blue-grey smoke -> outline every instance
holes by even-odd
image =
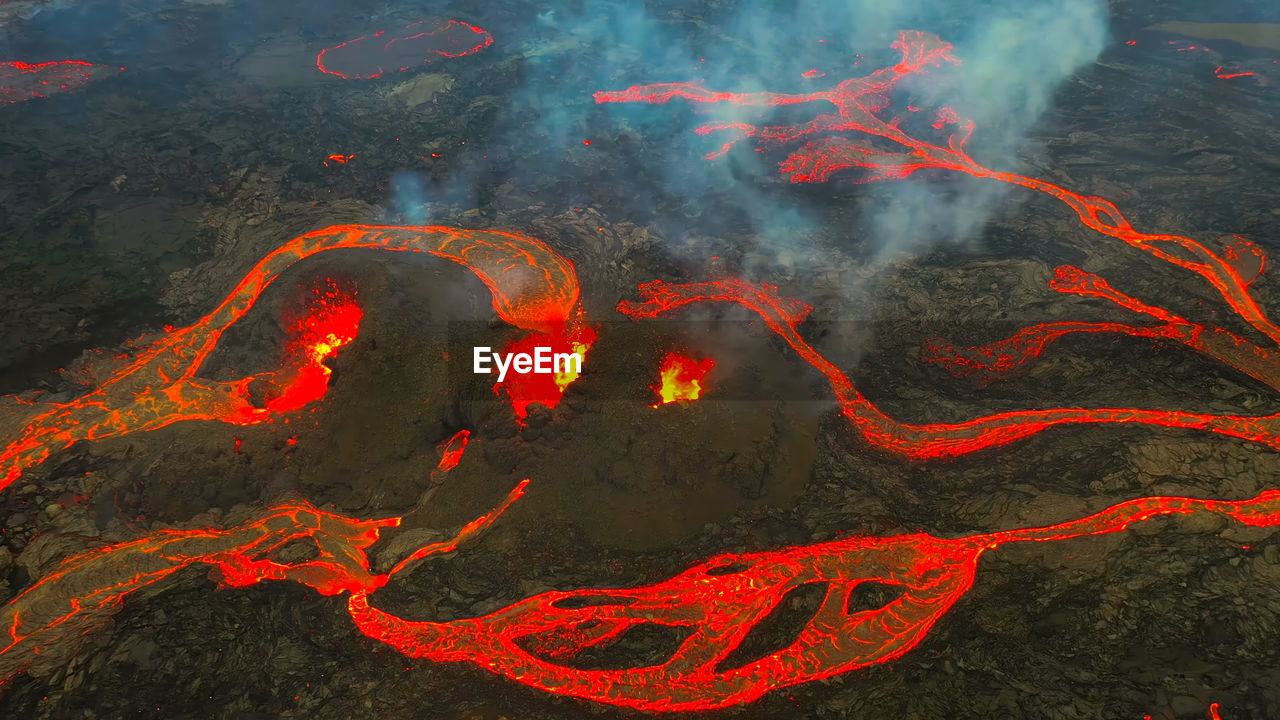
[[[403,171],[393,177],[390,186],[390,202],[386,212],[395,223],[408,225],[426,225],[431,215],[431,205],[421,176],[415,172]]]
[[[693,128],[709,120],[795,125],[826,109],[817,103],[773,117],[726,104],[697,106],[677,100],[662,106],[631,104],[592,105],[591,92],[659,82],[695,82],[713,90],[803,92],[822,89],[898,61],[889,47],[901,29],[927,30],[954,44],[959,67],[934,68],[905,86],[915,104],[948,105],[978,125],[973,144],[978,161],[995,168],[1017,170],[1015,151],[1051,103],[1060,84],[1098,56],[1108,38],[1105,0],[989,0],[982,2],[927,0],[780,3],[770,0],[753,0],[699,16],[676,5],[567,2],[544,7],[522,42],[528,77],[509,109],[525,137],[535,137],[547,153],[581,153],[582,139],[610,132],[638,140],[647,171],[659,174],[663,192],[686,198],[684,207],[705,203],[720,210],[726,196],[742,217],[724,217],[727,226],[745,220],[755,235],[770,243],[785,243],[816,217],[814,195],[780,185],[775,155],[756,153],[744,142],[726,157],[703,161],[702,156],[728,139],[720,134],[694,135]],[[937,242],[966,240],[978,235],[1007,186],[928,175],[866,186],[859,220],[847,229],[852,242],[879,249],[913,249]],[[649,190],[621,174],[612,180],[642,197]],[[810,68],[826,75],[815,79],[801,77]]]

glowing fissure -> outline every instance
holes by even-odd
[[[760,108],[823,102],[835,108],[796,126],[768,126],[739,123],[705,123],[698,133],[729,132],[733,136],[709,158],[721,155],[747,137],[764,147],[806,141],[778,166],[794,182],[823,182],[839,172],[860,169],[862,182],[902,178],[922,169],[948,170],[1025,187],[1051,195],[1070,207],[1086,226],[1200,276],[1214,287],[1236,314],[1273,344],[1280,344],[1280,330],[1265,314],[1248,289],[1265,267],[1265,253],[1253,243],[1236,236],[1219,251],[1184,236],[1137,232],[1114,204],[1102,198],[1081,195],[1041,180],[984,168],[964,151],[975,125],[948,107],[936,111],[933,128],[946,132],[944,143],[930,144],[904,132],[895,118],[882,119],[891,89],[903,77],[943,63],[957,63],[948,44],[928,32],[902,31],[893,46],[902,53],[902,62],[864,77],[847,79],[828,91],[798,94],[717,92],[686,83],[663,83],[594,94],[597,102],[668,102],[677,98],[699,103],[727,103]],[[700,283],[670,284],[658,280],[640,286],[641,302],[622,302],[618,310],[635,318],[655,316],[694,302],[730,302],[752,309],[804,359],[827,377],[843,412],[871,444],[916,458],[952,457],[1008,443],[1058,424],[1130,422],[1207,430],[1280,448],[1280,415],[1256,417],[1123,408],[1071,408],[1006,412],[962,422],[909,425],[887,417],[855,388],[846,375],[811,347],[796,329],[810,309],[802,303],[780,297],[775,287],[729,279]],[[1066,266],[1058,268],[1053,287],[1061,292],[1102,298],[1162,323],[1151,327],[1109,323],[1049,323],[1028,328],[1005,340],[980,348],[960,348],[936,339],[926,344],[925,359],[951,366],[957,375],[974,375],[986,383],[1038,355],[1047,344],[1068,333],[1108,332],[1177,342],[1227,364],[1280,391],[1280,359],[1275,352],[1224,329],[1200,325],[1117,292],[1097,276]],[[895,142],[897,152],[876,147],[874,140]],[[855,139],[831,133],[860,133],[868,137]]]
[[[86,633],[98,628],[129,594],[196,563],[211,565],[213,579],[236,588],[267,580],[294,580],[328,595],[349,593],[348,609],[359,630],[407,655],[439,662],[466,662],[543,691],[652,712],[706,710],[752,701],[771,690],[833,676],[902,656],[920,643],[934,625],[973,585],[980,555],[1005,543],[1050,541],[1117,532],[1151,517],[1209,511],[1253,527],[1280,527],[1280,491],[1267,491],[1250,500],[1225,501],[1175,497],[1150,497],[1123,502],[1088,517],[1048,526],[943,538],[918,533],[889,537],[855,536],[809,546],[713,557],[667,580],[641,587],[544,592],[482,617],[440,622],[406,620],[371,606],[369,597],[396,575],[424,558],[451,551],[493,523],[525,491],[526,479],[495,510],[468,523],[452,539],[418,548],[385,573],[372,572],[366,551],[386,528],[398,527],[401,519],[357,520],[322,511],[302,502],[285,504],[230,529],[165,530],[136,541],[105,547],[66,561],[4,607],[0,616],[10,640],[0,651],[0,677],[7,679],[36,661],[53,662],[76,649]],[[793,642],[738,667],[725,667],[725,660],[792,589],[814,581],[828,584],[824,601]],[[585,670],[566,664],[587,648],[608,645],[630,629],[647,625],[685,628],[692,631],[661,664],[614,670]],[[865,581],[900,586],[903,594],[878,609],[848,612],[849,592]],[[289,563],[272,557],[274,550],[303,538],[315,543],[315,556]]]
[[[331,340],[322,334],[319,345],[280,371],[260,373],[229,382],[218,382],[196,376],[225,330],[246,314],[269,284],[290,265],[319,252],[343,248],[362,248],[425,253],[456,262],[472,270],[493,293],[493,306],[500,317],[516,327],[563,337],[577,332],[579,288],[573,266],[543,243],[523,235],[499,231],[466,230],[437,226],[410,227],[339,225],[308,233],[288,242],[262,259],[216,309],[192,326],[165,333],[92,391],[66,403],[25,401],[12,396],[0,397],[0,489],[12,482],[26,469],[80,440],[95,440],[163,427],[181,420],[213,420],[240,425],[262,423],[322,397],[330,373],[321,361],[356,334],[360,311],[352,305],[325,313],[326,322],[347,323]],[[251,402],[249,387],[257,379],[280,386],[281,379],[291,382],[264,408]]]

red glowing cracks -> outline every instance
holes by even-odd
[[[375,78],[389,72],[403,71],[442,59],[453,58],[476,53],[492,44],[494,39],[488,31],[452,18],[442,23],[422,21],[408,25],[394,35],[384,31],[361,37],[321,51],[317,58],[317,67],[323,72],[347,79],[364,79]]]
[[[659,368],[660,381],[653,389],[659,394],[660,402],[652,407],[673,402],[698,400],[705,389],[704,378],[716,364],[710,358],[697,361],[675,352],[671,352],[664,357]]]
[[[115,75],[125,68],[71,60],[64,60],[32,64],[18,61],[0,62],[0,102],[15,103],[47,97],[79,88],[95,80]]]
[[[315,354],[294,355],[294,363],[279,371],[270,371],[228,382],[211,381],[197,375],[225,330],[245,315],[275,278],[292,264],[320,252],[340,248],[363,248],[428,254],[460,264],[472,270],[493,293],[493,308],[502,319],[520,328],[536,332],[573,333],[580,292],[573,266],[538,240],[513,233],[432,226],[410,227],[339,225],[301,235],[273,251],[256,264],[215,310],[190,327],[170,329],[148,344],[106,380],[82,396],[67,402],[41,402],[0,395],[0,488],[8,485],[26,469],[80,440],[95,440],[159,428],[183,420],[211,420],[241,425],[263,422],[322,393],[321,382],[327,383],[328,374]],[[340,301],[321,312],[319,325],[301,330],[314,340],[311,351],[330,353],[353,335],[360,311]],[[274,394],[276,406],[252,403],[252,384],[258,380],[277,386],[308,388]]]

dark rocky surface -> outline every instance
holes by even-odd
[[[669,577],[708,555],[816,542],[845,533],[955,535],[1063,521],[1133,496],[1179,494],[1240,499],[1280,485],[1280,455],[1264,447],[1198,432],[1130,426],[1061,427],[1004,448],[944,463],[910,463],[867,448],[830,409],[822,379],[772,336],[731,313],[710,338],[698,323],[633,324],[612,311],[643,280],[704,276],[712,258],[816,306],[806,333],[888,414],[913,422],[953,420],[1025,406],[1129,406],[1262,414],[1280,411],[1274,391],[1182,348],[1096,335],[1066,340],[1023,376],[980,389],[918,361],[921,338],[938,333],[977,345],[1032,323],[1061,318],[1130,321],[1120,309],[1047,289],[1051,266],[1073,262],[1149,302],[1231,326],[1211,288],[1085,228],[1053,201],[1015,189],[1004,198],[977,240],[881,261],[848,230],[881,189],[845,183],[801,188],[761,175],[763,198],[804,208],[793,242],[780,249],[681,143],[610,120],[591,100],[590,38],[530,31],[539,8],[519,2],[481,13],[462,2],[435,11],[484,24],[500,41],[483,53],[363,84],[316,76],[314,53],[363,32],[419,19],[412,10],[381,5],[135,2],[80,5],[100,27],[91,40],[57,33],[56,12],[0,14],[3,55],[93,53],[133,71],[57,98],[0,108],[0,318],[0,392],[77,393],[76,374],[133,337],[198,319],[269,249],[305,231],[341,222],[419,222],[528,231],[576,263],[588,316],[605,323],[588,369],[555,411],[536,410],[524,430],[481,381],[451,375],[439,356],[473,338],[498,346],[513,333],[491,320],[488,291],[470,272],[435,261],[344,250],[292,268],[222,343],[202,374],[225,379],[269,367],[280,352],[279,307],[315,277],[338,276],[357,285],[366,315],[359,338],[333,361],[334,386],[307,422],[248,427],[196,422],[70,448],[0,492],[0,600],[15,596],[69,552],[297,494],[362,518],[407,513],[425,496],[439,441],[466,427],[477,441],[414,520],[425,527],[451,530],[486,510],[522,477],[535,478],[529,493],[481,538],[379,592],[381,606],[410,618],[448,619],[486,613],[544,589],[641,584]],[[1280,539],[1196,516],[1149,522],[1126,534],[999,549],[982,560],[975,586],[912,652],[885,665],[775,692],[750,706],[713,713],[724,718],[1200,718],[1211,701],[1231,720],[1280,717]],[[414,662],[357,632],[337,599],[285,583],[221,590],[195,569],[127,604],[68,666],[13,680],[0,693],[0,716],[40,718],[614,718],[636,714],[546,695],[469,667]],[[1223,43],[1212,56],[1175,54],[1150,23],[1221,18],[1183,4],[1112,2],[1115,44],[1058,90],[1052,107],[1019,146],[1014,170],[1114,200],[1137,227],[1208,239],[1235,232],[1279,252],[1280,87],[1216,80],[1211,69],[1227,61],[1267,70],[1265,53]],[[651,411],[648,384],[663,347],[732,348],[719,398]],[[561,84],[583,91],[568,103],[570,143],[520,133],[538,104],[521,94],[534,58],[563,64]],[[694,20],[722,6],[650,8],[698,42],[717,35]],[[1280,307],[1272,277],[1253,286],[1263,308]],[[137,40],[152,21],[166,28],[153,43]],[[653,114],[688,114],[674,103]],[[325,166],[331,152],[355,157]]]

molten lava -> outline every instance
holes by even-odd
[[[266,580],[294,580],[327,595],[370,592],[385,585],[388,579],[431,554],[449,552],[490,525],[526,489],[526,479],[493,511],[466,524],[452,539],[420,547],[386,573],[372,573],[365,550],[378,540],[383,530],[400,526],[401,517],[362,521],[318,509],[303,500],[276,506],[230,529],[200,528],[163,530],[137,540],[103,547],[66,560],[0,609],[0,625],[8,634],[8,643],[0,647],[0,685],[37,662],[48,668],[64,667],[83,643],[85,635],[107,623],[131,593],[169,578],[182,569],[198,563],[212,566],[211,578],[228,587],[242,587]],[[315,543],[314,558],[286,563],[272,558],[275,551],[301,539]]]
[[[1241,502],[1154,496],[1122,502],[1093,515],[1048,526],[943,538],[921,533],[885,537],[851,536],[812,545],[712,557],[671,578],[638,587],[543,592],[479,617],[438,622],[400,618],[373,606],[370,598],[395,576],[423,559],[451,551],[490,525],[525,491],[526,479],[493,511],[468,523],[450,540],[418,547],[384,573],[372,569],[367,550],[402,519],[351,519],[296,500],[221,528],[171,528],[72,557],[0,609],[9,640],[0,650],[0,682],[27,668],[58,669],[136,591],[165,580],[184,568],[203,563],[224,586],[241,587],[268,580],[291,580],[328,595],[347,595],[347,610],[361,632],[409,656],[439,662],[463,662],[543,691],[648,712],[713,710],[751,701],[768,692],[892,660],[914,649],[974,583],[980,556],[1009,542],[1045,542],[1115,533],[1156,516],[1213,513],[1252,527],[1280,527],[1280,489]],[[597,335],[577,319],[578,285],[572,266],[540,242],[517,234],[436,227],[397,228],[342,225],[297,237],[259,262],[218,308],[191,327],[168,331],[89,393],[66,403],[1,400],[0,487],[76,440],[118,436],[193,418],[248,425],[323,397],[330,376],[324,362],[355,337],[361,314],[350,295],[325,293],[298,326],[285,368],[223,384],[197,376],[225,329],[241,318],[285,267],[320,251],[338,248],[371,248],[428,253],[466,265],[492,290],[494,308],[505,321],[534,333],[507,349],[546,346],[585,354]],[[924,168],[956,171],[1044,192],[1066,203],[1088,227],[1203,277],[1252,329],[1275,344],[1280,335],[1248,291],[1265,264],[1263,251],[1239,238],[1216,250],[1186,237],[1138,233],[1110,202],[980,166],[963,150],[973,125],[946,108],[936,113],[934,127],[949,134],[939,145],[918,140],[881,117],[890,88],[903,76],[952,59],[951,46],[926,33],[903,33],[896,44],[903,62],[816,94],[720,93],[681,83],[596,94],[598,102],[691,100],[771,107],[823,101],[836,108],[799,127],[762,127],[734,122],[704,126],[699,132],[730,130],[737,134],[717,155],[748,136],[763,144],[806,140],[780,167],[795,182],[815,182],[857,168],[870,180],[900,178]],[[1280,447],[1280,416],[1244,417],[1133,409],[1018,410],[958,423],[907,425],[886,417],[798,332],[811,308],[772,287],[731,278],[704,283],[645,283],[640,302],[623,302],[618,309],[633,317],[653,317],[695,302],[729,302],[750,309],[829,381],[842,412],[871,443],[914,457],[947,457],[1007,443],[1061,423],[1128,422],[1200,428]],[[1096,275],[1063,265],[1052,284],[1056,291],[1106,300],[1155,324],[1059,323],[1040,324],[987,347],[962,348],[935,340],[926,358],[983,381],[1000,377],[1039,355],[1048,344],[1071,332],[1107,332],[1180,343],[1280,390],[1280,361],[1273,352],[1222,328],[1201,325],[1123,294]],[[735,651],[797,588],[811,583],[826,588],[820,607],[792,639],[762,657],[735,664]],[[608,669],[575,662],[585,651],[615,643],[632,629],[680,629],[675,649],[659,663]],[[328,59],[360,68],[389,57],[439,52],[445,28],[386,41],[361,38]],[[554,407],[573,376],[522,375],[503,384],[520,416],[534,402]],[[898,587],[902,594],[877,609],[851,609],[850,593],[869,581]],[[470,434],[462,430],[443,444],[437,473],[457,466]],[[262,408],[249,402],[248,385],[259,380],[280,390]],[[284,559],[277,551],[301,540],[315,545],[309,559]],[[853,131],[899,145],[899,150],[827,134]]]
[[[354,300],[354,295],[338,290],[330,280],[326,290],[316,289],[310,312],[296,324],[294,330],[296,337],[291,343],[289,353],[302,361],[285,381],[281,390],[265,404],[267,411],[276,414],[292,412],[322,398],[327,391],[332,370],[323,362],[356,337],[363,314]]]
[[[552,410],[557,406],[569,385],[578,378],[580,373],[576,367],[569,367],[550,374],[520,374],[510,373],[504,381],[494,385],[495,394],[505,392],[518,419],[522,422],[528,415],[528,407],[535,403]],[[575,329],[530,335],[508,344],[505,350],[506,354],[519,353],[532,353],[539,347],[549,348],[550,353],[576,353],[585,362],[589,350],[597,338],[597,330],[588,326],[581,326]]]
[[[115,75],[125,68],[71,60],[37,63],[27,63],[18,61],[0,62],[0,100],[11,104],[54,95],[82,87],[98,79]]]
[[[830,542],[775,551],[716,556],[670,579],[642,587],[541,593],[479,618],[441,622],[405,620],[369,606],[368,592],[352,592],[348,609],[360,630],[414,658],[469,663],[545,691],[651,712],[711,710],[749,702],[774,689],[830,677],[897,658],[917,646],[937,621],[972,587],[981,554],[1010,542],[1043,542],[1112,533],[1159,515],[1212,512],[1254,527],[1280,526],[1280,492],[1272,489],[1250,500],[1234,502],[1172,497],[1151,497],[1124,502],[1091,516],[1046,527],[1004,531],[949,539],[917,534],[888,537],[850,537]],[[781,604],[789,591],[807,583],[826,583],[826,599],[791,644],[743,665],[725,667],[725,662],[757,624]],[[610,670],[584,669],[565,664],[580,652],[611,643],[631,629],[675,626],[689,631],[668,660],[659,664]],[[849,592],[865,581],[902,587],[903,594],[877,610],[848,611]]]
[[[660,382],[652,388],[659,394],[660,402],[651,407],[658,407],[662,404],[685,400],[691,401],[699,399],[704,389],[704,378],[714,366],[714,361],[708,358],[700,361],[696,361],[672,351],[663,358],[660,368]]]
[[[437,472],[446,473],[455,468],[460,462],[469,441],[470,431],[462,429],[441,444],[441,458],[437,466]]]
[[[317,67],[323,72],[347,79],[368,79],[378,77],[388,72],[403,71],[442,59],[454,58],[479,52],[493,43],[493,37],[488,31],[458,20],[452,19],[442,23],[423,21],[410,24],[393,35],[383,31],[354,39],[321,51],[317,57]]]
[[[327,385],[327,371],[310,356],[281,371],[251,375],[234,382],[216,382],[197,375],[226,329],[245,315],[276,276],[294,263],[322,251],[343,248],[361,248],[427,253],[469,267],[493,293],[493,307],[502,319],[525,330],[565,334],[576,332],[579,289],[573,265],[536,239],[504,231],[463,230],[439,226],[407,227],[340,225],[307,233],[281,246],[257,263],[216,309],[190,327],[166,331],[92,391],[68,402],[35,402],[11,396],[0,397],[0,489],[9,484],[25,469],[80,440],[95,440],[163,427],[182,420],[213,420],[240,425],[264,422],[307,398],[301,389],[276,396],[276,406],[260,407],[251,402],[249,388],[257,380],[291,387],[302,381],[313,400],[321,377]],[[351,309],[330,314],[328,322],[359,322]],[[320,346],[336,349],[324,333]]]
[[[764,108],[820,103],[835,109],[818,113],[810,122],[792,126],[759,126],[740,122],[703,124],[696,133],[730,132],[733,136],[709,158],[725,154],[740,140],[752,137],[762,148],[803,141],[778,167],[793,182],[821,182],[850,171],[860,171],[859,182],[904,178],[922,169],[945,170],[1016,185],[1048,194],[1066,204],[1087,227],[1197,275],[1214,287],[1230,308],[1271,345],[1266,348],[1223,328],[1200,325],[1117,292],[1101,278],[1068,266],[1059,267],[1053,288],[1061,292],[1101,298],[1160,322],[1150,327],[1108,323],[1053,323],[1035,326],[985,348],[961,349],[936,339],[926,347],[926,360],[951,365],[958,375],[977,374],[985,382],[1027,361],[1060,336],[1077,332],[1105,332],[1177,342],[1239,370],[1280,391],[1280,328],[1268,318],[1248,287],[1263,270],[1264,252],[1244,239],[1235,237],[1218,249],[1184,236],[1140,232],[1106,199],[1078,194],[1041,180],[990,169],[978,164],[964,149],[975,125],[948,107],[937,110],[933,127],[945,136],[934,144],[903,131],[897,118],[884,118],[892,88],[904,77],[944,63],[959,63],[951,54],[952,46],[927,32],[901,32],[893,47],[901,52],[902,62],[861,77],[845,80],[829,90],[795,94],[718,92],[687,83],[667,83],[594,94],[597,102],[666,102],[676,99]],[[780,297],[775,287],[730,279],[677,285],[656,281],[641,286],[642,302],[623,302],[618,309],[634,317],[651,317],[693,302],[731,302],[760,313],[768,326],[829,380],[842,411],[871,444],[917,458],[952,457],[1004,444],[1064,423],[1130,422],[1207,430],[1280,448],[1280,414],[1258,417],[1119,408],[1029,410],[1001,413],[963,422],[908,425],[887,417],[855,388],[844,374],[804,340],[797,329],[810,309],[801,302]]]
[[[710,558],[671,578],[641,587],[543,592],[483,616],[441,622],[406,620],[371,606],[369,598],[395,575],[426,557],[450,551],[494,522],[524,491],[526,479],[495,510],[466,524],[453,539],[417,548],[386,573],[372,572],[366,551],[385,529],[399,526],[400,518],[357,521],[299,502],[278,507],[230,529],[173,529],[71,558],[0,610],[0,623],[9,630],[10,644],[0,649],[0,678],[5,680],[38,663],[43,671],[60,666],[82,645],[85,634],[104,624],[128,595],[198,562],[212,566],[211,578],[236,588],[267,580],[293,580],[329,596],[348,592],[348,611],[361,632],[411,657],[441,662],[465,662],[540,690],[650,712],[709,710],[749,702],[774,689],[830,677],[897,658],[914,648],[973,585],[980,556],[1006,543],[1051,541],[1112,533],[1157,516],[1212,512],[1252,527],[1280,527],[1280,490],[1267,491],[1250,500],[1222,501],[1177,497],[1149,497],[1123,502],[1088,517],[1048,526],[943,539],[922,533],[883,537],[854,536],[812,545]],[[754,628],[779,607],[791,590],[812,582],[827,586],[822,605],[790,642],[743,665],[726,662]],[[675,627],[687,631],[666,661],[639,667],[588,670],[570,665],[581,652],[615,642],[631,629]],[[900,587],[901,594],[878,609],[850,610],[849,593],[866,581]],[[314,542],[317,552],[312,559],[285,561],[273,557],[274,551],[299,539]]]

